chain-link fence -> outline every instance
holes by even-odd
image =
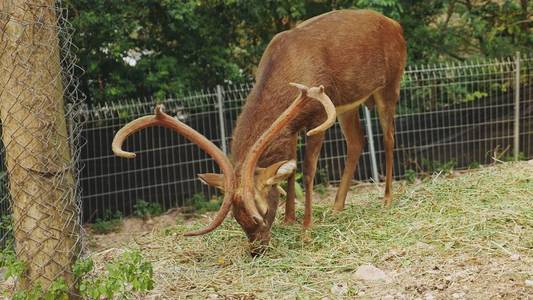
[[[396,122],[395,178],[450,169],[466,169],[500,160],[533,157],[533,89],[532,58],[518,56],[514,58],[412,67],[405,72]],[[180,136],[164,128],[150,128],[136,134],[127,140],[125,147],[139,154],[134,160],[116,158],[111,151],[111,141],[116,131],[127,122],[140,116],[151,114],[156,101],[152,99],[138,99],[126,102],[99,106],[86,110],[83,114],[87,121],[81,133],[88,142],[81,155],[85,168],[82,175],[84,219],[89,222],[101,216],[108,210],[131,214],[137,201],[157,202],[165,208],[179,206],[196,193],[211,195],[217,192],[199,183],[195,174],[218,171],[215,163],[195,146]],[[232,85],[165,100],[166,110],[206,136],[223,149],[228,149],[233,126],[243,103],[252,85]],[[365,126],[367,143],[355,175],[356,180],[379,179],[383,175],[384,159],[381,130],[374,112],[361,109],[361,119]],[[341,177],[346,153],[344,138],[337,123],[327,133],[318,165],[317,181],[337,182]],[[300,159],[305,147],[299,146]]]
[[[78,70],[71,51],[71,27],[67,20],[61,1],[47,0],[12,0],[0,2],[0,120],[1,128],[0,163],[0,207],[2,211],[0,230],[3,251],[15,250],[17,259],[23,267],[15,284],[17,289],[32,291],[38,287],[46,289],[53,283],[63,281],[73,292],[74,278],[70,266],[79,257],[81,249],[80,212],[80,194],[78,190],[78,161],[81,122],[77,118],[82,100],[74,74]]]

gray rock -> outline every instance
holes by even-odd
[[[392,280],[391,279],[385,272],[378,268],[372,265],[361,265],[357,270],[354,276],[358,279],[366,281],[382,281],[389,282]]]
[[[347,294],[348,292],[348,284],[345,282],[340,282],[338,283],[334,283],[331,288],[330,291],[333,295],[338,296],[343,296]]]

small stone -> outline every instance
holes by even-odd
[[[524,230],[523,227],[517,224],[515,224],[515,226],[513,228],[513,233],[517,234],[521,234]]]
[[[453,293],[452,296],[455,299],[463,299],[465,295],[465,293],[463,292],[455,292],[457,293]]]
[[[396,295],[395,299],[402,300],[406,299],[406,296],[403,294],[399,292],[396,294]]]
[[[418,249],[430,250],[434,249],[434,246],[431,245],[423,242],[418,241],[415,245]]]
[[[434,300],[435,298],[432,293],[428,292],[425,294],[424,295],[424,299],[427,300]]]
[[[383,297],[382,296],[382,300],[393,300],[395,299],[393,295],[387,295]]]
[[[161,295],[159,294],[153,294],[155,295],[151,295],[146,298],[148,300],[159,300],[161,299]]]
[[[392,280],[391,279],[385,272],[378,268],[372,265],[361,265],[357,270],[355,274],[355,277],[362,280],[369,281],[384,281],[388,282]]]
[[[520,259],[520,255],[515,253],[516,254],[512,254],[510,257],[510,258],[512,261],[516,261]]]
[[[219,295],[217,294],[216,294],[212,293],[214,294],[209,294],[207,298],[205,299],[210,300],[215,300],[219,299]]]
[[[10,289],[14,287],[16,282],[16,277],[12,276],[5,279],[3,283],[4,287],[8,287],[8,289]]]
[[[525,286],[529,287],[533,287],[533,280],[525,280]]]
[[[347,294],[348,292],[348,284],[344,282],[340,282],[338,283],[334,283],[331,288],[330,291],[333,295],[338,296],[343,296]]]

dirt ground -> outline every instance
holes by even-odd
[[[93,257],[111,257],[127,248],[138,248],[154,263],[156,288],[151,292],[138,298],[165,299],[191,298],[196,299],[336,299],[344,298],[383,299],[533,299],[533,169],[533,161],[467,172],[456,173],[413,184],[395,182],[395,194],[400,195],[400,203],[390,217],[397,215],[397,219],[381,219],[376,223],[362,223],[375,231],[371,236],[353,240],[339,231],[334,240],[320,232],[340,224],[328,215],[336,190],[331,186],[325,195],[315,194],[315,234],[308,250],[301,246],[300,224],[288,226],[278,223],[273,235],[281,235],[266,258],[251,259],[246,252],[247,247],[245,239],[233,220],[227,220],[223,228],[204,237],[188,239],[178,235],[186,228],[208,222],[210,214],[184,220],[177,209],[147,221],[140,219],[127,219],[119,232],[106,235],[91,235],[89,245]],[[373,184],[358,184],[350,190],[348,207],[358,207],[354,211],[347,213],[346,218],[354,218],[349,214],[370,211],[375,214],[386,214],[375,202],[382,192],[382,186]],[[375,266],[375,273],[361,274],[362,266]],[[490,180],[490,176],[506,176],[514,174],[501,182]],[[464,201],[478,201],[482,204],[462,207]],[[431,205],[422,207],[433,198],[439,198]],[[393,231],[403,226],[407,229],[399,232],[400,236]],[[509,188],[496,188],[491,184],[500,184]],[[496,206],[487,201],[499,201]],[[290,240],[285,240],[288,231]],[[410,215],[404,216],[408,208]],[[476,183],[476,189],[469,190]]]

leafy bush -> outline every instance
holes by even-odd
[[[147,291],[153,289],[154,284],[153,275],[153,268],[150,262],[145,261],[139,251],[128,251],[123,254],[110,263],[106,265],[106,274],[93,278],[89,278],[88,274],[93,270],[94,262],[90,259],[86,259],[77,261],[73,268],[74,275],[80,279],[79,291],[83,298],[98,299],[104,297],[107,299],[112,299],[117,296],[125,297],[132,292]]]
[[[408,183],[412,184],[413,183],[416,181],[417,176],[416,172],[412,169],[409,169],[405,170],[404,176]]]
[[[153,277],[153,268],[150,262],[145,261],[139,251],[128,251],[123,254],[106,265],[106,273],[99,275],[90,275],[94,267],[94,263],[92,259],[80,259],[73,265],[72,269],[79,292],[83,299],[112,299],[115,297],[126,298],[133,292],[143,292],[153,289],[154,284]],[[35,300],[42,299],[46,300],[69,299],[68,292],[68,287],[63,278],[57,278],[45,292],[39,282],[29,290],[23,290],[15,292],[11,297],[15,300]],[[0,266],[6,268],[5,277],[11,277],[20,278],[25,270],[25,266],[23,262],[17,260],[14,253],[11,249],[0,251]]]
[[[210,199],[212,200],[207,199],[203,193],[197,193],[192,196],[192,197],[185,201],[185,205],[191,207],[195,212],[200,213],[204,213],[210,211],[217,211],[222,203],[221,199],[217,198],[219,197],[214,197]]]
[[[141,199],[137,200],[136,204],[134,206],[134,215],[138,217],[147,218],[148,218],[159,215],[163,212],[161,205],[159,203],[151,202],[147,202]]]
[[[123,223],[122,214],[120,211],[117,211],[113,214],[110,210],[106,210],[103,217],[96,219],[94,224],[90,225],[93,231],[98,234],[106,234],[112,232],[117,231]]]
[[[441,172],[443,173],[447,173],[451,172],[454,168],[456,164],[456,160],[451,160],[446,162],[442,162],[434,160],[422,159],[422,166],[427,172],[432,173],[437,173]]]

